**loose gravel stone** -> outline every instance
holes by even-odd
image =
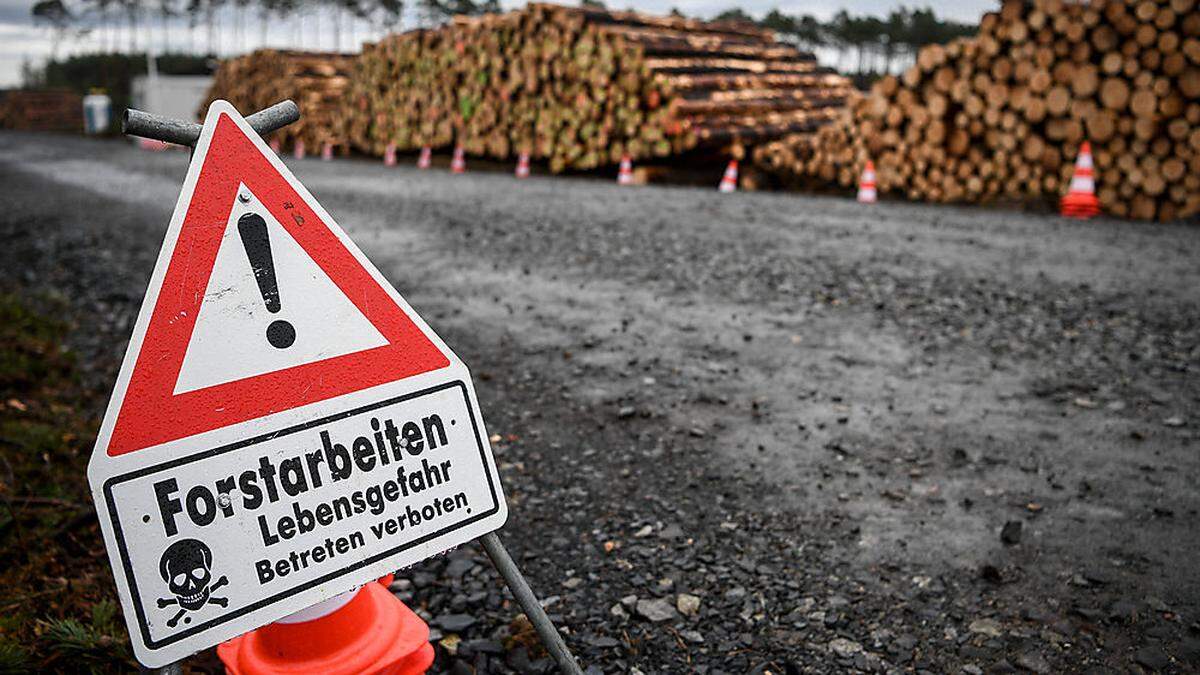
[[[1170,665],[1170,659],[1160,647],[1152,645],[1147,645],[1138,649],[1134,655],[1134,660],[1139,664],[1153,671],[1157,672],[1166,670]]]
[[[862,645],[857,642],[844,638],[839,637],[830,641],[829,646],[830,650],[839,658],[850,658],[858,654],[863,651]]]
[[[1018,667],[1031,672],[1040,674],[1052,672],[1049,664],[1041,653],[1034,651],[1028,651],[1017,656],[1015,662]]]
[[[1001,531],[1001,541],[1007,545],[1015,545],[1020,543],[1022,535],[1022,523],[1019,521],[1007,521],[1004,525]]]
[[[442,615],[434,618],[432,623],[446,631],[459,632],[464,630],[474,625],[478,621],[475,617],[463,614],[451,614],[449,615]]]
[[[699,611],[701,603],[701,598],[690,594],[682,593],[677,596],[676,603],[676,609],[682,614],[686,616],[695,616]]]
[[[978,633],[992,637],[1000,637],[1003,633],[1003,628],[999,622],[993,619],[985,618],[972,621],[968,629],[973,633]]]
[[[636,607],[636,613],[641,617],[653,622],[659,622],[668,621],[677,618],[677,614],[675,609],[667,599],[654,599],[650,600],[644,599],[638,601]]]

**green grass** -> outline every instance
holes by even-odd
[[[4,675],[33,672],[33,661],[28,651],[19,644],[6,638],[0,638],[0,674]]]
[[[127,643],[119,638],[125,628],[118,623],[118,608],[113,601],[105,599],[98,602],[92,606],[92,615],[90,623],[85,624],[73,618],[55,619],[45,622],[45,631],[41,639],[47,650],[59,657],[64,664],[72,663],[71,667],[92,672],[106,672],[129,659]]]
[[[36,313],[12,294],[0,294],[0,335],[3,339],[0,355],[0,392],[7,393],[27,390],[40,382],[61,378],[70,372],[72,359],[60,346],[68,326],[64,322]]]
[[[6,562],[0,566],[0,673],[37,672],[129,672],[134,667],[86,482],[86,468],[98,422],[79,411],[100,408],[95,394],[81,388],[76,358],[64,345],[70,329],[62,304],[0,292],[0,558]]]

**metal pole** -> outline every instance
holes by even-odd
[[[198,140],[202,129],[200,124],[173,119],[130,108],[125,111],[122,122],[122,130],[125,134],[147,138],[185,146],[194,146]],[[286,100],[246,117],[246,121],[258,134],[263,135],[297,121],[301,115],[298,107],[292,100]]]
[[[300,120],[300,111],[296,103],[289,99],[280,102],[246,117],[247,123],[261,136]]]
[[[515,563],[494,531],[479,538],[485,550],[536,630],[541,640],[556,662],[564,675],[582,675],[582,671],[555,627],[547,615]]]
[[[185,146],[194,146],[199,138],[201,125],[156,115],[135,109],[129,108],[124,113],[122,121],[122,130],[124,134],[142,137]]]

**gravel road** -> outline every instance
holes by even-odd
[[[513,513],[503,535],[583,662],[598,672],[959,672],[1200,671],[1200,493],[1200,228],[1107,221],[1071,222],[1045,215],[773,194],[718,194],[715,189],[617,186],[606,181],[473,172],[464,176],[356,161],[288,161],[299,177],[474,372]],[[76,327],[73,342],[99,388],[110,388],[186,167],[185,152],[140,152],[123,143],[7,133],[0,135],[0,285],[66,298]],[[451,672],[546,672],[550,667],[480,551],[467,547],[408,571],[393,588],[433,624],[440,670]]]

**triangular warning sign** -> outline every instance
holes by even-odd
[[[507,519],[507,507],[468,369],[412,309],[228,102],[216,101],[209,110],[91,457],[88,478],[135,656],[148,667],[172,663],[498,529]]]
[[[213,104],[179,201],[122,370],[106,425],[111,431],[105,450],[109,456],[121,455],[446,367],[451,358],[424,329],[311,195],[253,133],[228,104]]]

